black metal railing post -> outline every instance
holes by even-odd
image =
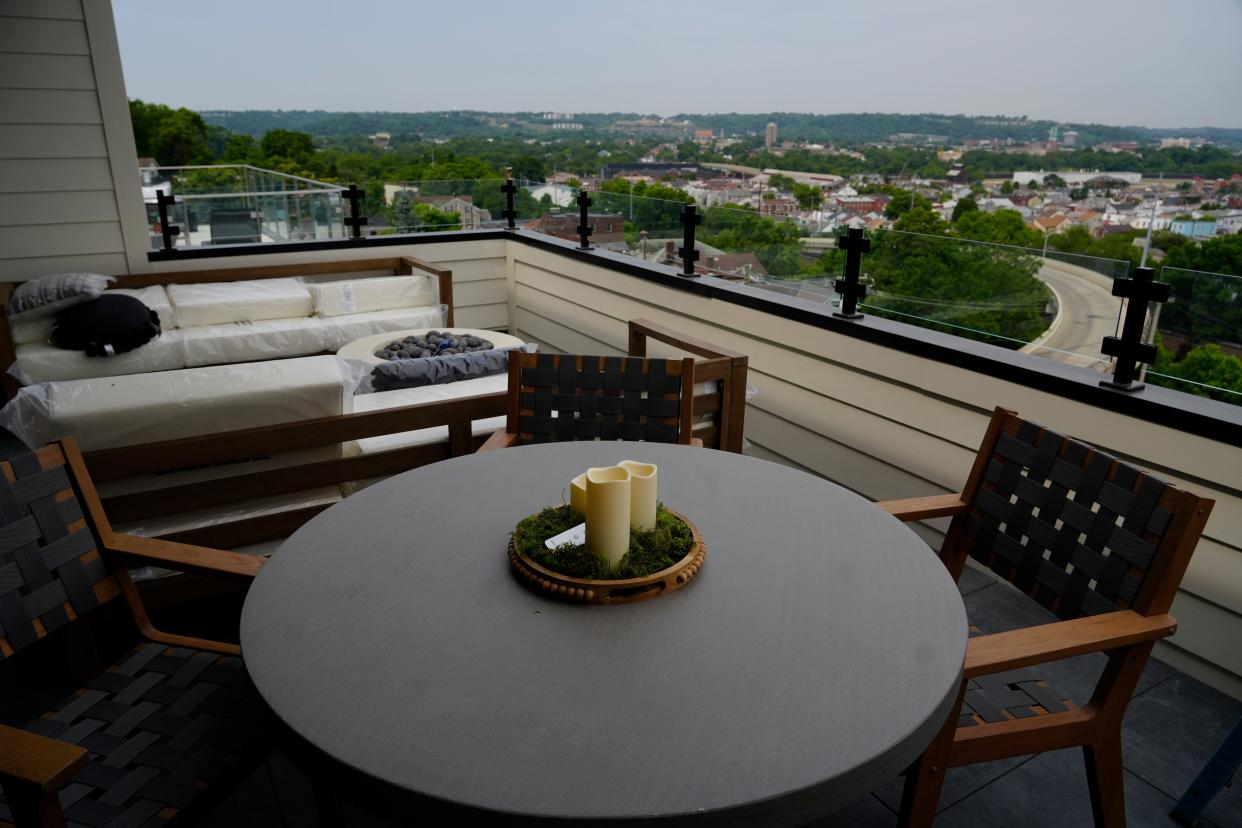
[[[176,203],[175,197],[161,189],[156,189],[157,207],[163,242],[163,250],[168,251],[175,251],[174,237],[180,234],[181,230],[179,226],[170,224],[169,217],[169,207]]]
[[[361,202],[365,195],[365,191],[360,189],[356,185],[351,183],[348,188],[342,191],[341,196],[349,202],[349,215],[343,220],[344,224],[351,229],[351,238],[356,239],[361,238],[361,229],[368,223],[368,219],[361,211]]]
[[[501,213],[506,222],[506,226],[508,230],[514,230],[516,217],[515,200],[516,186],[513,179],[512,168],[508,167],[506,170],[506,181],[500,188],[505,196],[505,208]]]
[[[577,203],[579,207],[579,223],[577,230],[580,240],[580,244],[578,249],[585,250],[592,249],[589,241],[593,231],[593,227],[588,224],[589,212],[589,208],[593,203],[586,190],[581,190],[577,199]]]
[[[1138,267],[1133,278],[1114,278],[1112,295],[1128,299],[1120,337],[1105,337],[1102,344],[1102,353],[1115,358],[1113,379],[1099,381],[1102,386],[1124,391],[1138,391],[1144,384],[1135,380],[1138,363],[1152,364],[1158,355],[1156,345],[1141,342],[1149,302],[1163,303],[1168,301],[1170,294],[1170,284],[1154,281],[1154,269],[1149,267]]]
[[[682,262],[682,276],[695,276],[695,263],[698,259],[700,254],[695,245],[696,228],[702,221],[702,216],[698,215],[696,204],[686,204],[679,217],[683,227],[683,245],[678,252]]]
[[[843,278],[836,280],[834,286],[836,291],[841,297],[840,311],[833,312],[834,317],[849,319],[861,318],[862,314],[857,311],[857,302],[867,296],[867,287],[860,282],[862,255],[870,251],[870,240],[865,237],[862,228],[850,228],[846,234],[838,237],[837,243],[838,249],[847,251]]]

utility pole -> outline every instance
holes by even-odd
[[[1153,204],[1150,222],[1147,231],[1141,257],[1140,267],[1146,266],[1151,244],[1155,221],[1160,200],[1160,192],[1162,188],[1163,172],[1161,172],[1159,178],[1156,192]]]
[[[1140,267],[1145,267],[1148,259],[1155,222],[1160,201],[1160,195],[1162,188],[1163,170],[1159,177],[1150,219],[1141,256]],[[1144,332],[1143,342],[1154,342],[1154,336],[1157,329],[1161,306],[1158,302],[1148,321],[1148,326]],[[1148,367],[1146,363],[1140,365],[1139,382],[1144,382]]]

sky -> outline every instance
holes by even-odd
[[[112,0],[129,97],[197,110],[290,109],[419,111],[450,110],[677,113],[748,112],[886,112],[1029,116],[1036,119],[1160,127],[1199,126],[1242,127],[1242,0],[1134,0],[1106,3],[1089,0],[917,0],[737,2],[733,0],[625,0],[618,2],[531,0],[452,2],[313,0]]]

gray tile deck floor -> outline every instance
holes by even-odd
[[[1176,826],[1168,815],[1178,798],[1242,712],[1242,703],[1154,659],[1146,670],[1125,718],[1123,749],[1128,823],[1132,826]],[[947,778],[936,823],[940,828],[962,828],[982,826],[1074,828],[1093,824],[1081,752],[1074,749],[956,769]],[[201,823],[212,828],[244,828],[270,825],[317,826],[309,780],[277,752]],[[1053,620],[1025,596],[979,572],[968,568],[960,586],[971,622],[990,633]],[[813,823],[814,828],[866,828],[895,825],[902,782],[894,780],[842,810]],[[1103,656],[1081,657],[1044,673],[1050,682],[1076,700],[1086,699],[1103,662]],[[1242,828],[1242,782],[1217,794],[1200,824],[1220,828]],[[346,825],[370,828],[403,824],[347,808]]]

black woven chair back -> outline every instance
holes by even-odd
[[[529,354],[513,352],[510,358],[518,360],[519,370],[515,424],[511,416],[509,430],[519,434],[518,443],[537,443],[576,440],[636,440],[672,443],[689,443],[689,416],[693,387],[693,360],[648,359],[640,357],[582,356],[543,353]]]
[[[85,520],[62,453],[57,445],[0,462],[0,597],[0,658],[6,658],[119,594],[119,586],[97,551],[95,539]]]
[[[1063,619],[1131,608],[1143,588],[1146,576],[1164,556],[1174,554],[1175,542],[1164,543],[1180,494],[1174,487],[1094,448],[1010,415],[998,436],[982,481],[963,524],[961,541],[970,555]]]

